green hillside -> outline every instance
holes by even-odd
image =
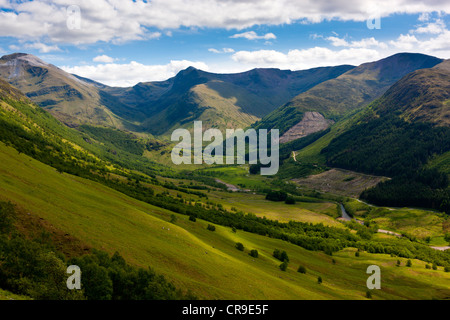
[[[191,222],[184,216],[178,214],[175,224],[169,222],[173,213],[135,200],[99,184],[59,172],[1,144],[0,199],[16,202],[19,209],[43,220],[54,230],[60,230],[90,246],[99,248],[111,254],[117,251],[129,262],[138,266],[150,265],[159,273],[163,274],[181,288],[190,289],[197,295],[204,298],[245,299],[365,299],[366,267],[371,264],[381,264],[385,280],[383,289],[374,293],[374,299],[444,298],[450,296],[450,275],[439,270],[435,271],[425,269],[425,263],[414,260],[412,268],[394,266],[397,259],[386,255],[364,253],[358,258],[354,257],[354,249],[346,249],[333,254],[336,265],[331,264],[331,257],[319,252],[311,252],[286,242],[241,231],[234,233],[228,228],[216,225],[216,231],[212,232],[206,229],[208,223],[203,221]],[[271,256],[275,248],[288,252],[290,260],[287,272],[279,271],[279,262]],[[245,251],[252,249],[258,250],[260,257],[255,259],[234,248],[236,242],[244,243]],[[299,264],[305,266],[307,270],[306,275],[295,272]],[[318,285],[316,279],[320,275],[324,280],[323,285]]]

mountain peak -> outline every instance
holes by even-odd
[[[52,66],[39,58],[31,54],[23,53],[12,53],[14,54],[5,55],[0,58],[0,60],[6,61],[6,63],[11,63],[19,60],[24,62],[33,66],[45,67],[49,67]]]

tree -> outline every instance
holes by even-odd
[[[249,255],[255,258],[258,258],[259,254],[257,250],[254,249],[250,251]]]
[[[410,261],[408,258],[406,265],[407,267],[411,267],[412,265],[411,259]]]
[[[211,231],[215,231],[216,228],[214,228],[216,227],[210,224],[208,224],[207,229],[207,230]]]
[[[400,260],[397,260],[396,266],[399,267],[401,264]]]
[[[283,262],[285,261],[289,262],[289,258],[286,252],[287,251],[280,251],[279,249],[275,249],[273,253],[273,256],[277,259]]]
[[[237,242],[235,246],[238,250],[243,251],[244,251],[244,245],[242,243],[238,242],[238,244]]]
[[[355,252],[355,257],[359,257],[360,256],[360,252],[358,251]]]
[[[318,284],[322,284],[322,278],[320,275],[318,278]]]
[[[190,221],[195,222],[196,222],[196,217],[192,215],[190,215],[189,218]]]
[[[298,270],[296,271],[303,274],[306,274],[306,268],[303,266],[299,266]]]
[[[372,297],[371,291],[367,290],[366,293],[366,297],[369,299],[373,298]]]
[[[177,220],[177,218],[173,213],[170,218],[170,222],[173,223],[175,223]]]
[[[436,263],[433,263],[432,265],[432,269],[435,270],[437,270],[437,266]]]

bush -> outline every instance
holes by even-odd
[[[303,274],[306,274],[306,268],[303,266],[299,266],[298,270],[296,271]]]
[[[412,263],[411,260],[408,259],[406,265],[408,267],[412,267]]]
[[[369,299],[373,298],[372,297],[371,291],[367,290],[369,291],[366,291],[366,297]]]
[[[433,270],[437,270],[437,266],[436,263],[433,263],[432,268]]]
[[[266,200],[275,201],[285,201],[287,198],[287,193],[283,191],[270,191],[266,196]]]
[[[289,196],[289,197],[286,198],[285,202],[286,204],[290,204],[291,205],[296,203],[295,199],[294,198]]]
[[[444,269],[445,272],[450,272],[450,266],[445,266]]]
[[[207,230],[211,231],[215,231],[216,230],[215,226],[214,226],[210,224],[208,224],[207,229]]]
[[[355,257],[359,257],[360,256],[360,252],[358,251],[355,252]]]
[[[283,263],[279,265],[280,270],[285,271],[286,271],[288,266],[288,262],[286,261],[283,262]]]
[[[258,258],[259,254],[257,250],[254,249],[250,251],[249,255],[255,258]]]
[[[242,243],[238,242],[238,244],[237,242],[235,246],[238,250],[243,251],[244,251],[244,245]]]
[[[318,284],[322,284],[322,279],[320,275],[318,278]]]
[[[431,266],[428,264],[426,264],[425,267],[427,269],[431,269]]]
[[[196,217],[192,215],[190,215],[189,218],[190,221],[195,222],[196,222]]]

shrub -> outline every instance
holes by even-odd
[[[322,284],[322,279],[320,275],[318,278],[318,284]]]
[[[266,200],[275,201],[285,201],[287,198],[287,193],[283,191],[270,191],[266,196]]]
[[[286,204],[290,204],[291,205],[296,203],[295,199],[292,197],[287,197],[285,201]]]
[[[244,251],[244,245],[242,243],[238,242],[238,244],[237,242],[235,246],[238,250],[243,251]]]
[[[359,251],[356,251],[355,253],[355,257],[359,257],[360,255]]]
[[[306,268],[303,266],[299,266],[298,270],[296,271],[303,274],[306,274]]]
[[[196,217],[192,215],[190,215],[189,218],[190,221],[195,222],[196,222]]]
[[[216,227],[210,224],[208,224],[207,229],[207,230],[211,231],[215,231],[216,228],[214,228]]]
[[[367,290],[369,291],[366,291],[366,297],[369,299],[373,298],[372,297],[371,291]]]
[[[433,263],[432,268],[433,270],[437,270],[437,266],[436,263]]]
[[[289,262],[285,261],[279,265],[279,267],[282,271],[286,271],[288,266],[288,263]]]
[[[257,250],[254,249],[250,251],[249,255],[255,258],[258,258],[259,254]]]
[[[407,267],[411,267],[412,265],[411,259],[410,261],[408,258],[406,265]]]

